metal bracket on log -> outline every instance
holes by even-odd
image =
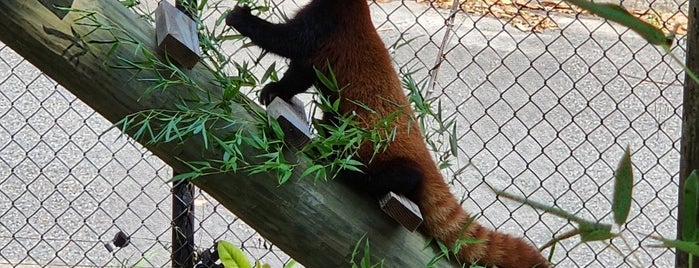
[[[379,201],[381,209],[399,223],[411,232],[416,230],[423,221],[423,218],[419,208],[416,204],[404,196],[390,192]]]
[[[196,27],[196,23],[188,16],[167,1],[163,0],[159,4],[155,11],[156,25],[156,40],[159,48],[165,51],[168,57],[187,69],[192,69],[200,59],[201,55]]]
[[[303,104],[298,98],[294,97],[287,102],[280,98],[274,98],[272,102],[267,107],[267,114],[277,120],[283,131],[285,136],[284,139],[286,143],[296,149],[301,149],[310,142],[311,136],[310,125],[306,119]]]

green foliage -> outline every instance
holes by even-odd
[[[672,240],[660,238],[656,238],[663,242],[663,245],[668,248],[675,248],[688,253],[695,256],[699,257],[699,244],[697,244],[697,241],[692,241]],[[691,259],[690,262],[691,264]]]
[[[402,83],[404,87],[408,89],[408,98],[414,108],[417,120],[422,131],[426,142],[432,152],[436,154],[437,162],[439,169],[445,169],[453,166],[459,151],[458,144],[457,125],[455,115],[445,116],[441,99],[434,97],[428,97],[428,92],[426,92],[426,82],[419,83],[414,80],[411,73],[408,73],[403,76]],[[459,170],[455,171],[453,175],[455,177],[459,175],[466,167],[466,165]]]
[[[438,240],[434,239],[431,239],[426,242],[425,248],[431,247],[433,243],[435,244],[438,249],[438,254],[437,254],[430,259],[426,265],[426,267],[430,268],[435,267],[438,262],[444,259],[449,260],[450,260],[450,251],[448,247],[442,242]]]
[[[570,3],[578,6],[594,14],[604,18],[618,23],[627,27],[636,32],[653,45],[659,45],[669,50],[672,43],[672,39],[669,39],[660,29],[638,18],[631,14],[624,8],[616,4],[599,3],[583,0],[564,0]]]
[[[455,255],[461,250],[462,246],[466,245],[473,244],[483,243],[485,241],[471,237],[466,236],[466,232],[469,226],[473,223],[474,223],[477,218],[477,216],[472,216],[464,225],[461,230],[458,237],[459,237],[454,243],[453,247],[452,245],[451,253]]]
[[[312,165],[300,172],[304,176],[324,180],[333,178],[342,170],[362,171],[363,164],[356,160],[356,154],[360,146],[369,143],[375,144],[374,153],[378,152],[395,138],[396,131],[392,126],[392,121],[403,115],[401,111],[372,126],[362,127],[354,120],[357,115],[339,113],[339,100],[332,101],[319,97],[317,104],[320,110],[334,115],[338,120],[331,122],[313,121],[319,137],[314,138],[309,146],[295,153],[290,153],[283,142],[284,134],[277,121],[261,113],[260,109],[241,94],[244,88],[254,88],[263,83],[278,80],[275,64],[270,65],[260,78],[255,75],[248,62],[231,62],[222,49],[222,42],[232,40],[241,40],[240,36],[228,34],[228,27],[224,25],[225,13],[218,17],[213,25],[207,25],[198,20],[209,7],[218,4],[203,0],[196,6],[184,7],[195,15],[203,56],[200,64],[214,76],[213,86],[221,91],[214,95],[209,85],[205,88],[192,80],[187,74],[167,59],[161,60],[155,52],[151,51],[98,13],[82,10],[70,10],[84,14],[73,22],[77,25],[94,28],[82,38],[86,45],[109,46],[109,52],[104,62],[112,68],[127,69],[155,75],[149,77],[137,76],[133,78],[146,83],[145,95],[175,89],[183,93],[175,104],[175,109],[141,111],[127,116],[114,125],[125,133],[131,133],[134,139],[150,144],[165,144],[178,145],[191,138],[199,139],[205,149],[222,151],[221,159],[206,159],[184,162],[191,170],[179,174],[174,180],[193,179],[214,173],[244,171],[253,174],[272,171],[280,184],[287,182],[300,164],[299,158]],[[317,71],[318,77],[325,87],[338,91],[342,90],[329,65],[326,72]],[[234,103],[241,106],[255,116],[251,119],[243,119],[230,110]],[[269,9],[265,5],[258,5],[256,1],[240,1],[261,13]],[[131,49],[135,58],[114,56],[119,49]],[[91,39],[92,33],[107,31],[111,39]],[[253,154],[241,151],[244,145],[258,151]],[[137,2],[123,3],[138,11]],[[228,133],[232,130],[233,134],[224,137],[217,133]],[[265,54],[261,53],[255,61],[259,61]],[[369,108],[362,103],[355,103],[360,107]],[[231,69],[237,72],[233,75],[228,74]]]
[[[693,170],[685,181],[683,189],[684,198],[684,202],[680,209],[682,212],[682,223],[681,236],[683,240],[673,240],[657,237],[655,238],[661,241],[665,247],[677,249],[686,252],[690,254],[688,259],[689,267],[692,265],[694,256],[699,257],[699,230],[696,229],[699,225],[697,221],[697,211],[699,211],[699,179],[697,175],[697,171]]]
[[[467,228],[473,223],[474,223],[477,217],[475,216],[469,219],[464,225],[459,233],[459,237],[454,243],[451,247],[449,247],[441,241],[433,239],[429,240],[425,246],[427,248],[434,242],[440,253],[436,255],[426,264],[426,267],[435,267],[438,262],[444,259],[451,262],[450,257],[458,254],[458,253],[464,245],[477,244],[485,242],[482,240],[467,236],[466,233]],[[473,268],[481,268],[484,267],[477,264],[472,264],[468,267]],[[463,268],[467,264],[462,264]]]
[[[250,262],[242,251],[237,247],[230,243],[226,241],[217,241],[217,250],[219,257],[219,259],[225,268],[271,268],[270,264],[263,264],[258,260],[255,261],[255,265],[251,266]],[[284,265],[284,268],[292,268],[296,263],[293,259]]]
[[[377,263],[372,263],[371,259],[371,255],[369,239],[364,235],[356,243],[354,248],[350,259],[350,263],[352,268],[375,268],[375,267],[379,268],[383,267],[384,260],[382,260]],[[357,263],[357,258],[361,256],[358,261],[360,263]],[[362,241],[364,242],[362,246]]]
[[[285,268],[291,268],[295,266],[296,265],[296,261],[292,259],[291,259],[282,267]]]
[[[279,184],[287,182],[299,166],[299,159],[312,164],[302,171],[298,171],[302,176],[322,180],[332,179],[342,170],[362,171],[363,164],[355,160],[357,152],[361,146],[369,143],[374,144],[373,153],[381,152],[395,137],[397,131],[392,125],[393,121],[406,116],[405,107],[397,107],[397,112],[371,126],[359,126],[355,114],[340,114],[339,100],[330,100],[318,93],[315,102],[319,110],[338,119],[332,122],[313,121],[317,135],[309,145],[297,152],[289,153],[283,142],[283,134],[277,122],[261,113],[254,103],[242,96],[245,90],[251,90],[266,82],[278,80],[276,64],[269,65],[261,77],[256,76],[248,61],[236,62],[229,59],[228,53],[223,53],[222,42],[247,40],[231,32],[224,23],[226,13],[222,13],[211,26],[196,20],[203,55],[200,64],[214,76],[213,85],[199,85],[167,58],[163,59],[105,17],[93,11],[68,9],[78,15],[74,22],[75,26],[92,28],[89,32],[75,41],[86,47],[88,54],[94,46],[107,46],[108,52],[103,63],[113,68],[134,70],[134,79],[147,83],[145,95],[175,89],[183,92],[172,109],[141,111],[125,117],[115,125],[126,133],[133,133],[134,139],[151,144],[166,144],[176,146],[194,137],[208,150],[220,150],[221,159],[205,159],[194,161],[182,161],[191,169],[173,179],[193,179],[213,173],[246,171],[250,173],[275,172]],[[416,118],[410,118],[410,123],[418,123],[431,150],[436,153],[440,169],[451,168],[459,152],[457,144],[456,121],[453,116],[445,116],[442,101],[426,92],[426,82],[418,83],[409,72],[404,76],[403,84],[409,91],[409,99],[416,113]],[[560,240],[579,235],[582,242],[610,240],[622,236],[612,231],[612,225],[582,218],[551,205],[542,204],[496,190],[497,195],[509,198],[576,223],[577,228],[556,238],[549,244],[554,246]],[[656,28],[634,17],[618,5],[598,4],[583,0],[566,0],[593,13],[631,28],[652,44],[661,46],[668,52],[672,41]],[[656,237],[667,247],[672,247],[697,255],[699,235],[696,219],[699,191],[696,172],[692,174],[685,185],[684,193],[688,200],[681,209],[685,215],[682,230],[684,241],[672,240]],[[633,176],[630,153],[627,148],[616,172],[612,211],[616,225],[622,227],[628,218],[632,198]],[[251,266],[240,250],[223,241],[218,244],[221,259],[227,267],[247,267]],[[383,262],[371,264],[369,241],[360,239],[354,249],[351,262],[352,267],[382,267]],[[316,69],[316,75],[325,88],[339,92],[343,85],[339,85],[331,67],[327,66],[325,73]],[[440,252],[428,266],[458,251],[462,245],[482,242],[463,237],[451,249],[437,241]],[[198,18],[204,17],[204,11],[219,4],[201,0],[198,5],[187,7]],[[269,1],[239,0],[240,4],[250,5],[257,12],[268,12]],[[232,104],[239,104],[255,117],[244,121],[232,111]],[[140,1],[119,1],[138,12]],[[117,51],[126,49],[134,54],[132,58],[121,57]],[[375,112],[362,103],[353,103],[370,113]],[[252,62],[256,63],[267,54],[261,52]],[[689,76],[699,83],[693,72],[684,67]],[[152,77],[141,77],[142,71],[151,71]],[[256,150],[254,155],[241,149],[246,147]],[[395,49],[413,40],[408,40],[403,44],[394,44]],[[108,39],[94,33],[107,33]],[[455,170],[454,177],[466,168]],[[251,43],[240,45],[241,50]],[[217,133],[231,133],[223,137]],[[284,266],[294,266],[292,262]]]
[[[665,52],[671,56],[676,63],[682,66],[687,75],[696,83],[699,83],[699,78],[693,71],[686,67],[682,61],[670,52],[673,41],[674,34],[667,36],[657,27],[642,20],[631,14],[623,7],[617,4],[601,3],[595,3],[591,1],[583,0],[564,0],[592,13],[608,20],[616,22],[636,32],[648,42],[653,45],[661,46]]]
[[[130,7],[129,8],[136,6],[140,4],[140,1],[134,0],[120,0],[119,2],[126,7]]]
[[[225,14],[221,15],[212,26],[197,22],[203,55],[201,64],[215,76],[215,83],[221,90],[220,99],[214,99],[212,94],[196,83],[168,59],[160,60],[157,55],[116,27],[110,26],[110,22],[104,18],[100,19],[96,13],[84,11],[85,15],[75,22],[80,25],[94,26],[96,30],[108,30],[114,38],[109,40],[91,40],[85,35],[86,43],[94,45],[110,45],[106,61],[112,68],[131,69],[136,71],[153,70],[156,77],[136,78],[148,83],[147,94],[178,88],[190,89],[190,94],[181,98],[174,110],[155,110],[141,111],[126,117],[115,125],[125,132],[134,133],[133,138],[149,144],[180,144],[189,139],[197,137],[202,141],[205,148],[223,151],[222,158],[183,162],[191,170],[177,175],[173,180],[194,179],[214,173],[246,171],[251,174],[274,172],[280,184],[287,182],[299,165],[298,158],[312,164],[300,174],[304,177],[325,180],[334,178],[342,169],[361,171],[363,164],[355,160],[356,153],[362,144],[375,143],[374,153],[378,153],[395,138],[396,132],[391,122],[403,115],[402,110],[388,116],[370,129],[360,127],[354,119],[354,115],[339,115],[339,100],[331,102],[319,95],[317,104],[320,110],[334,115],[339,119],[333,123],[313,121],[320,137],[312,139],[311,144],[295,155],[288,154],[282,141],[283,135],[276,121],[258,113],[257,121],[243,121],[232,115],[231,104],[236,103],[252,106],[248,99],[240,97],[241,89],[248,87],[253,88],[264,82],[278,80],[275,64],[270,65],[259,79],[254,75],[247,62],[231,62],[221,48],[221,42],[242,39],[237,35],[230,35],[224,23]],[[339,86],[330,65],[326,73],[316,71],[319,79],[325,87],[338,91],[343,89]],[[118,49],[122,49],[129,45],[139,60],[121,57],[108,61]],[[200,1],[199,5],[186,7],[199,18],[212,3]],[[241,151],[242,144],[261,151],[256,155],[252,156]],[[235,134],[227,137],[216,136],[221,130],[232,128],[236,130]],[[245,1],[255,10],[263,12],[268,9],[250,1]],[[131,8],[138,9],[137,2],[127,3]],[[234,69],[237,73],[229,76],[227,69]],[[260,133],[249,130],[264,127]],[[360,107],[370,110],[366,105],[355,103]],[[251,106],[250,111],[258,112]],[[257,60],[265,55],[261,53]],[[202,91],[206,97],[202,99]]]
[[[577,224],[577,229],[559,236],[555,238],[545,245],[553,245],[564,239],[570,238],[575,235],[579,235],[581,242],[602,241],[611,239],[617,237],[617,233],[612,232],[612,225],[601,223],[596,220],[589,220],[579,217],[574,214],[565,211],[553,205],[547,205],[521,197],[510,194],[503,191],[492,189],[498,195],[510,199],[568,220]],[[630,155],[630,151],[627,147],[625,151],[619,166],[615,173],[615,183],[614,200],[612,205],[612,209],[615,216],[615,221],[617,225],[623,225],[628,215],[630,209],[633,180],[632,165]]]
[[[635,252],[620,234],[612,231],[612,225],[584,219],[551,205],[547,205],[502,191],[493,189],[497,195],[507,198],[579,224],[577,229],[559,235],[543,247],[555,246],[560,241],[579,235],[581,243],[597,241],[604,241],[620,237],[631,252]],[[685,213],[683,217],[682,240],[674,240],[656,236],[649,236],[661,242],[664,247],[677,249],[699,257],[699,237],[697,237],[697,229],[696,212],[698,208],[699,201],[697,193],[699,193],[699,185],[696,171],[693,171],[685,182],[684,191],[686,201],[680,209]],[[623,228],[629,213],[632,198],[633,176],[630,150],[627,146],[615,174],[615,185],[612,209],[616,223],[623,231],[634,232]],[[613,244],[616,253],[623,254]],[[636,266],[640,266],[640,261],[636,259]]]
[[[618,225],[622,225],[626,222],[631,206],[633,182],[633,173],[630,152],[628,145],[616,171],[614,192],[612,206],[612,210],[614,214],[615,223]]]
[[[219,258],[223,265],[227,268],[252,268],[250,263],[242,251],[230,243],[226,241],[218,241],[217,246],[217,250]]]
[[[586,242],[606,240],[611,239],[617,235],[611,232],[612,226],[608,224],[595,223],[585,222],[580,222],[578,226],[580,233],[580,238],[582,242]]]
[[[681,208],[683,213],[682,226],[681,232],[682,238],[688,241],[699,242],[699,233],[697,219],[697,212],[699,209],[699,178],[695,169],[684,182],[684,206]]]

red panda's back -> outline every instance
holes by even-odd
[[[395,127],[396,132],[395,139],[389,143],[388,147],[374,156],[374,144],[365,144],[359,151],[360,158],[366,165],[369,159],[375,162],[390,162],[395,159],[402,159],[411,163],[412,167],[421,172],[421,181],[413,199],[421,209],[425,222],[421,228],[427,234],[438,239],[451,246],[463,235],[481,240],[483,243],[463,245],[458,254],[460,260],[472,262],[478,260],[488,265],[495,264],[504,267],[548,267],[547,263],[534,247],[521,239],[487,229],[473,221],[451,192],[449,186],[444,180],[426,145],[413,111],[403,90],[389,54],[372,23],[366,0],[330,0],[337,3],[338,24],[337,29],[320,48],[312,59],[314,65],[327,73],[327,65],[331,67],[341,89],[339,96],[333,96],[341,98],[339,112],[344,114],[355,113],[360,124],[367,129],[373,129],[377,123],[392,115],[399,114],[389,127]]]

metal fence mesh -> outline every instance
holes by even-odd
[[[611,221],[610,209],[614,170],[626,145],[630,146],[636,172],[633,207],[627,227],[637,232],[624,234],[634,250],[632,257],[620,258],[611,247],[623,245],[621,240],[605,243],[577,244],[578,240],[564,242],[557,246],[553,259],[558,267],[629,267],[634,261],[646,267],[670,267],[675,259],[673,251],[648,247],[647,233],[675,237],[683,71],[659,48],[649,45],[630,30],[591,16],[578,14],[543,1],[475,1],[463,6],[449,27],[449,11],[442,2],[391,1],[371,4],[375,25],[395,59],[396,67],[402,74],[410,73],[420,83],[429,83],[432,76],[436,77],[431,97],[439,100],[447,118],[457,120],[458,155],[444,172],[468,211],[481,214],[480,221],[505,232],[524,235],[538,245],[573,227],[565,221],[518,204],[497,199],[486,184],[555,205],[584,217]],[[123,137],[106,120],[4,45],[0,45],[0,265],[77,266],[162,266],[170,264],[171,236],[171,169],[132,140]],[[208,248],[219,238],[241,246],[248,255],[278,267],[290,259],[205,194],[197,191],[195,199],[195,241],[198,248]],[[664,26],[671,29],[686,13],[686,2],[654,2],[623,2],[633,10],[653,9],[643,17],[667,22]],[[103,246],[120,230],[132,236],[130,245],[111,254]],[[302,3],[289,0],[277,3],[273,11],[291,14]],[[684,39],[680,36],[672,52],[684,58]],[[206,20],[216,20],[227,7],[215,6]],[[505,12],[510,6],[520,13]]]
[[[83,266],[88,267],[121,266],[161,267],[170,264],[172,207],[171,186],[172,170],[140,145],[126,138],[106,120],[3,44],[0,53],[0,73],[4,74],[0,86],[0,244],[0,266],[31,266],[70,267]],[[209,196],[197,190],[195,202],[195,243],[202,248],[210,248],[216,240],[225,240],[241,246],[249,255],[275,266],[287,262],[289,258],[282,252],[273,250],[272,246]],[[104,247],[121,230],[131,237],[129,245],[112,254]]]

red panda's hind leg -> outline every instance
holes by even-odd
[[[389,192],[393,192],[400,195],[404,195],[414,200],[416,190],[423,176],[421,171],[417,169],[415,165],[411,161],[400,158],[396,158],[386,161],[375,161],[369,165],[369,174],[371,182],[367,189],[369,193],[378,197],[382,197]]]
[[[340,173],[339,179],[358,191],[369,194],[372,198],[379,199],[386,195],[390,191],[413,199],[416,190],[422,178],[421,172],[407,162],[397,159],[392,161],[375,162],[371,163],[365,172],[345,170]]]

